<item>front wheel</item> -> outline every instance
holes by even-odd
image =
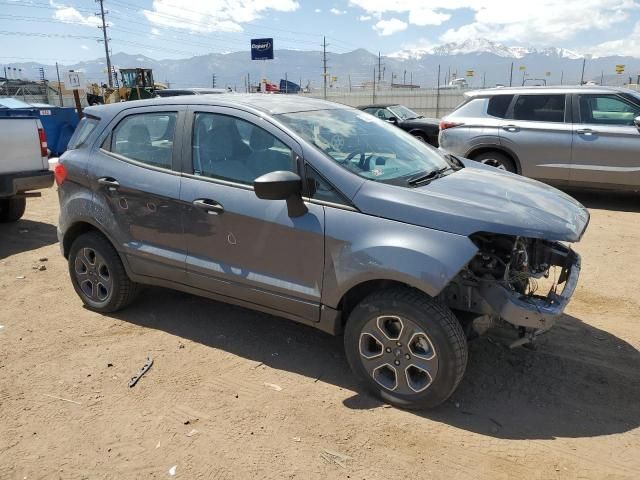
[[[466,339],[459,322],[447,307],[417,290],[406,288],[398,288],[373,293],[356,306],[346,323],[344,339],[346,357],[356,376],[374,393],[385,401],[402,408],[413,409],[432,408],[444,402],[454,392],[462,378],[466,367],[468,353]]]

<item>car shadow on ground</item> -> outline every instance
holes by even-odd
[[[524,349],[508,350],[497,336],[484,337],[471,343],[469,364],[462,383],[449,401],[434,410],[410,413],[470,431],[500,438],[525,439],[544,439],[558,437],[590,437],[625,432],[640,426],[640,353],[625,341],[570,316],[564,316],[557,326],[539,340],[537,352]],[[114,317],[136,325],[155,329],[264,364],[272,368],[292,372],[353,391],[354,395],[343,402],[346,408],[371,409],[383,405],[354,382],[343,353],[341,337],[333,337],[307,326],[253,311],[173,291],[150,288],[145,290],[135,303]]]
[[[592,209],[597,209],[618,211],[631,212],[640,212],[640,193],[615,192],[588,190],[578,190],[566,189],[565,192],[573,197],[586,207]]]
[[[0,223],[0,260],[18,253],[36,249],[56,243],[57,239],[56,227],[52,224],[23,219],[16,222],[6,223]]]

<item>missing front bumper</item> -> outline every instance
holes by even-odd
[[[556,288],[551,290],[545,297],[524,295],[509,289],[498,283],[481,281],[478,287],[478,293],[489,306],[496,316],[513,325],[529,328],[546,330],[550,328],[564,311],[576,288],[580,272],[580,255],[567,248],[563,253],[565,260]],[[558,294],[555,290],[563,284],[562,292]]]

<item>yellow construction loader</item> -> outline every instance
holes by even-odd
[[[87,100],[90,105],[115,103],[124,101],[154,98],[156,90],[166,88],[164,84],[154,83],[153,74],[151,69],[139,68],[131,68],[129,69],[120,69],[120,78],[115,87],[101,86],[95,83],[90,86],[87,92]]]

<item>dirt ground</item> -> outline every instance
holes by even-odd
[[[54,188],[38,199],[29,199],[25,219],[0,229],[0,479],[79,478],[170,478],[221,479],[341,478],[346,479],[439,478],[613,479],[640,478],[640,291],[640,198],[590,194],[576,195],[592,211],[591,225],[577,248],[584,258],[581,282],[567,313],[554,329],[540,339],[537,351],[508,350],[487,336],[470,344],[470,359],[465,378],[451,400],[434,411],[414,413],[387,407],[362,392],[353,380],[341,349],[341,340],[288,321],[180,293],[149,288],[133,305],[116,315],[104,316],[85,310],[73,290],[56,239],[58,204]],[[149,355],[155,364],[133,389],[127,386],[128,379],[142,366]]]

